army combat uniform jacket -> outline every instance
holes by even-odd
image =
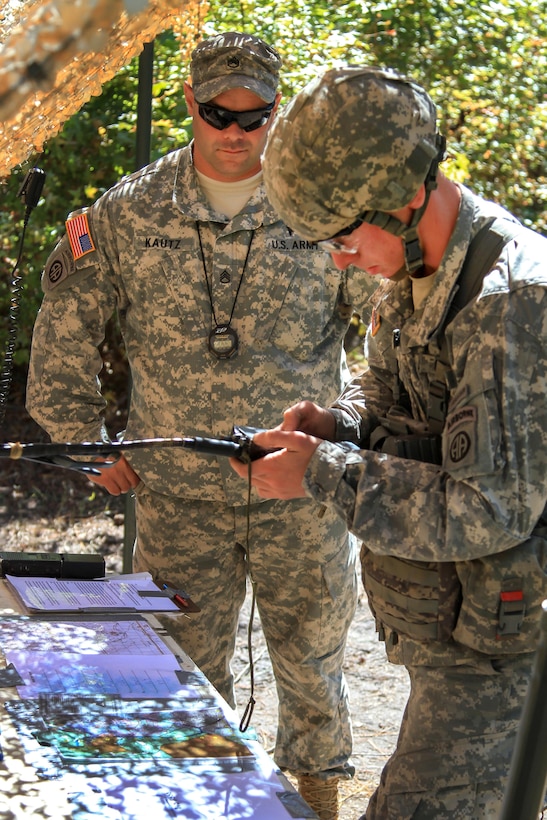
[[[337,419],[337,440],[357,440],[362,448],[370,448],[374,432],[405,393],[415,429],[427,429],[431,389],[445,332],[449,364],[445,377],[449,398],[441,436],[442,466],[367,449],[352,454],[333,443],[323,443],[314,455],[304,480],[310,496],[333,505],[363,543],[362,560],[365,586],[391,661],[407,664],[445,665],[460,662],[477,652],[500,656],[536,650],[541,601],[547,597],[547,522],[544,514],[547,498],[547,240],[520,225],[483,281],[481,293],[445,324],[471,238],[488,219],[513,220],[506,211],[463,190],[458,220],[429,295],[419,310],[414,311],[409,280],[398,283],[386,280],[373,295],[374,310],[368,333],[368,371],[348,386],[332,409]]]
[[[260,187],[238,215],[229,221],[213,211],[198,186],[189,146],[167,156],[120,182],[89,208],[70,214],[66,234],[49,258],[43,276],[44,300],[35,325],[27,397],[29,411],[56,441],[95,441],[105,437],[101,418],[105,404],[95,381],[103,364],[97,349],[104,336],[105,323],[117,308],[132,373],[132,395],[126,438],[229,435],[234,424],[267,427],[279,424],[284,409],[304,397],[328,404],[341,390],[342,340],[351,316],[352,294],[365,301],[372,288],[365,275],[340,273],[317,245],[296,237],[277,217]],[[217,459],[180,449],[158,447],[130,452],[129,459],[145,485],[160,493],[238,505],[246,504],[246,484],[232,471],[226,458]],[[208,337],[214,325],[213,309],[217,324],[231,323],[239,338],[239,351],[234,359],[219,360],[208,350]],[[352,284],[352,274],[361,278]]]

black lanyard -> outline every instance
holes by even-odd
[[[211,309],[212,318],[215,325],[208,338],[208,346],[210,351],[219,359],[227,359],[231,358],[237,354],[239,343],[237,333],[231,326],[232,319],[249,257],[255,231],[252,231],[241,273],[228,322],[224,324],[219,324],[216,317],[211,287],[207,271],[200,230],[198,221],[196,224],[204,275]]]

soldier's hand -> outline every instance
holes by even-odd
[[[251,467],[251,482],[260,497],[270,499],[275,498],[284,500],[306,496],[306,492],[302,485],[302,480],[311,457],[321,442],[319,438],[296,431],[284,431],[275,429],[259,433],[254,436],[253,442],[266,449],[278,450],[252,462]],[[248,478],[249,466],[234,458],[230,458],[230,465],[243,478]]]
[[[283,421],[278,429],[285,431],[300,431],[325,440],[333,440],[335,433],[335,419],[333,414],[326,409],[310,401],[302,401],[285,410]]]
[[[123,455],[116,460],[106,459],[107,460],[98,459],[94,466],[102,471],[100,476],[88,475],[89,479],[95,483],[103,487],[112,495],[119,495],[127,492],[134,488],[139,484],[140,480],[138,476],[127,461]],[[107,463],[110,465],[101,469],[101,463]]]

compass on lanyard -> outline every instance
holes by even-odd
[[[234,357],[237,353],[239,345],[238,335],[231,325],[234,312],[249,257],[250,251],[254,236],[254,230],[252,231],[241,273],[228,322],[224,324],[219,324],[216,317],[212,294],[211,285],[207,272],[199,224],[196,221],[196,228],[198,236],[203,268],[214,326],[208,337],[208,348],[213,355],[219,359],[229,359]]]

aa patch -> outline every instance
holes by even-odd
[[[95,250],[89,227],[87,214],[84,213],[69,219],[66,222],[66,228],[74,260],[77,260],[86,254]]]
[[[371,335],[374,337],[378,332],[380,328],[381,324],[381,317],[376,308],[374,308],[372,312],[370,324],[371,330]]]
[[[473,406],[466,406],[457,409],[449,415],[446,421],[446,431],[448,438],[448,450],[447,454],[449,462],[455,466],[462,466],[475,458],[475,453],[477,437],[477,408]]]
[[[75,271],[75,265],[74,260],[65,245],[65,252],[59,251],[51,259],[46,266],[43,277],[43,290],[51,290],[57,286]]]

